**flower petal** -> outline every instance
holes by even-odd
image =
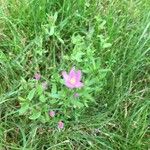
[[[65,84],[67,87],[71,89],[75,88],[75,85],[72,85],[70,82],[66,81]]]
[[[50,117],[54,117],[55,116],[55,112],[54,111],[50,111],[49,113]]]
[[[41,74],[37,73],[34,75],[35,80],[40,80],[41,76]]]
[[[63,70],[62,75],[65,81],[67,81],[69,76],[67,74],[65,70],[64,72]]]
[[[59,129],[63,129],[64,127],[64,123],[61,121],[58,122],[58,127]]]
[[[80,88],[84,86],[82,82],[77,82],[75,86],[76,88]]]
[[[76,76],[75,67],[73,67],[69,73],[69,77],[71,78]]]
[[[81,70],[78,70],[76,73],[76,78],[78,82],[81,80],[82,75]]]

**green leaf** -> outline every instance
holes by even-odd
[[[43,95],[42,94],[39,98],[39,99],[41,102],[45,102],[46,101],[46,97]]]
[[[53,84],[52,87],[51,93],[57,93],[57,89],[56,84]]]
[[[27,100],[19,96],[18,99],[23,102],[24,101],[25,101]]]
[[[75,36],[74,34],[71,38],[71,42],[74,44],[79,44],[83,42],[83,37],[79,35]]]
[[[72,102],[74,106],[74,108],[78,107],[79,108],[83,107],[84,105],[78,100],[73,100]]]
[[[52,99],[54,100],[49,100],[50,104],[54,104],[58,101],[56,100]]]
[[[50,97],[51,96],[53,98],[60,98],[60,95],[55,93],[51,93]]]
[[[106,20],[103,20],[103,21],[99,26],[100,29],[104,29],[105,28]]]
[[[60,96],[61,95],[57,94],[57,89],[56,84],[53,84],[52,87],[51,94],[50,92],[50,97],[55,98],[60,98]]]
[[[43,87],[40,85],[37,86],[37,91],[38,95],[41,95],[43,92]]]
[[[87,108],[88,106],[88,105],[85,101],[84,104]]]
[[[46,123],[46,120],[44,116],[40,116],[40,120],[42,123]]]
[[[84,97],[89,100],[93,102],[96,100],[89,94],[85,94]]]
[[[58,12],[55,12],[54,17],[53,15],[54,20],[54,24],[55,23],[58,17]]]
[[[55,35],[54,34],[55,30],[55,26],[52,26],[50,29],[49,36]]]
[[[29,100],[32,100],[35,94],[36,90],[37,89],[32,89],[29,93],[27,97]]]
[[[60,37],[57,37],[59,41],[63,44],[64,44],[63,38],[62,40]]]
[[[29,117],[29,119],[34,120],[40,117],[41,116],[41,112],[37,110],[35,110],[31,113],[33,114]]]
[[[108,48],[112,46],[112,44],[110,43],[104,43],[103,48]]]
[[[48,123],[49,119],[49,115],[46,111],[45,113],[45,119]]]
[[[25,111],[26,113],[29,108],[29,103],[20,103],[21,107],[19,110],[19,115],[21,115],[25,113]]]
[[[72,55],[71,53],[71,57],[72,59],[77,61],[78,62],[82,62],[82,58],[84,54],[85,55],[86,54],[81,51],[75,51],[75,53],[74,51]]]

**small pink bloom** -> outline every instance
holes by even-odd
[[[40,80],[41,76],[39,73],[36,73],[34,76],[35,80],[38,80],[36,81]]]
[[[55,116],[55,112],[54,111],[50,111],[49,113],[50,117],[54,118],[53,117]]]
[[[81,70],[75,71],[75,70],[74,66],[69,73],[68,75],[65,70],[64,72],[63,70],[62,75],[65,81],[65,85],[69,88],[71,89],[75,88],[79,88],[83,87],[83,83],[80,81],[82,76]]]
[[[79,95],[80,94],[76,93],[74,95],[75,98],[79,97]]]
[[[64,127],[64,123],[61,121],[58,122],[58,127],[59,129],[63,129]]]
[[[47,82],[44,82],[43,81],[42,86],[45,91],[48,87],[48,86]]]

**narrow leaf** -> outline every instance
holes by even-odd
[[[32,100],[35,94],[36,90],[37,89],[32,89],[29,93],[27,97],[29,100]]]
[[[29,108],[29,104],[27,103],[21,103],[21,108],[19,110],[19,115],[21,115],[25,113]]]
[[[45,102],[46,101],[46,97],[43,95],[42,94],[39,98],[39,99],[41,102]]]
[[[36,110],[37,111],[33,111],[33,113],[29,118],[32,120],[34,120],[40,117],[41,116],[41,112]]]

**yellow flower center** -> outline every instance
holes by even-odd
[[[76,82],[75,78],[71,78],[70,81],[71,84],[74,84]]]

